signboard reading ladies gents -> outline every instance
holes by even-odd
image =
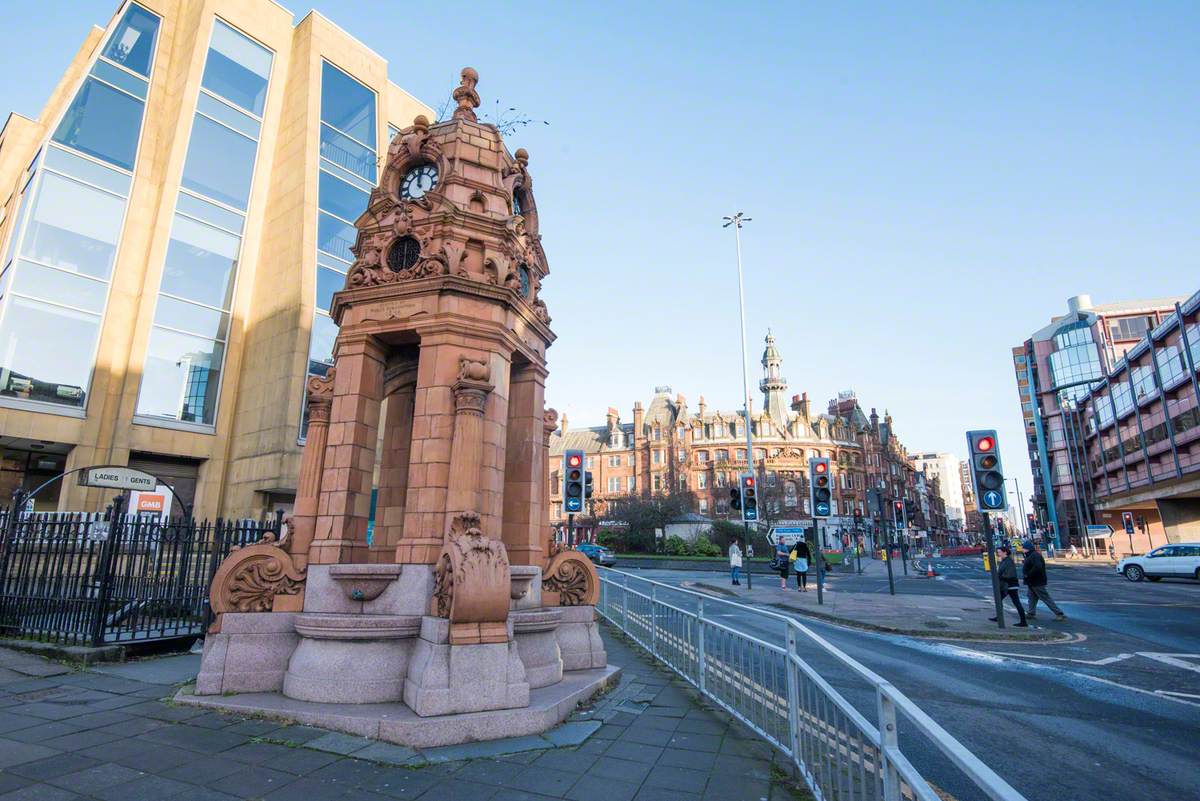
[[[83,486],[131,490],[154,491],[159,483],[158,479],[151,475],[142,471],[127,467],[117,466],[99,466],[87,468],[79,473],[79,484]]]

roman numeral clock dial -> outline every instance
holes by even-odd
[[[402,198],[408,200],[417,199],[422,197],[436,186],[438,178],[438,168],[432,164],[424,164],[410,169],[405,175],[401,183],[400,192]]]

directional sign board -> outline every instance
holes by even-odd
[[[158,480],[153,476],[142,471],[131,468],[118,466],[100,466],[86,469],[80,473],[79,483],[83,486],[119,489],[126,490],[140,490],[153,491],[158,484]]]
[[[1112,526],[1106,525],[1087,525],[1086,528],[1088,538],[1093,539],[1105,538],[1110,537],[1113,533]]]

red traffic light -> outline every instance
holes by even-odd
[[[828,464],[824,462],[817,462],[814,466],[814,471],[817,473],[823,473],[827,472],[828,468]]]
[[[982,436],[976,442],[976,450],[979,452],[989,452],[995,449],[995,441],[993,437],[989,436]]]
[[[755,479],[752,477],[744,477],[744,485],[748,487],[753,487],[755,483]]]
[[[579,467],[582,462],[582,457],[576,454],[573,454],[568,457],[568,465],[571,467]]]

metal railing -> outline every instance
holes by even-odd
[[[209,622],[208,591],[214,572],[232,548],[258,541],[266,531],[279,535],[279,517],[261,521],[171,519],[167,522],[114,513],[16,513],[0,509],[0,635],[91,646],[201,635]]]
[[[997,801],[1025,801],[1024,797],[885,679],[872,671],[793,618],[609,569],[601,569],[598,612],[699,690],[789,758],[819,801],[899,801],[903,799],[938,801],[941,797],[910,761],[901,747],[899,721],[905,721],[905,734],[919,732],[987,798]],[[800,653],[800,644],[816,648],[863,681],[875,695],[874,721],[861,714]],[[736,609],[780,623],[785,636],[781,643],[762,640],[712,616],[713,607],[726,612]]]

